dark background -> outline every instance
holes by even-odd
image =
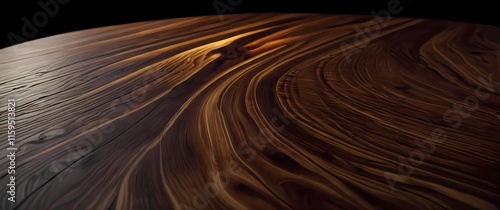
[[[159,1],[145,0],[128,2],[124,1],[114,3],[92,0],[70,0],[67,4],[59,6],[59,12],[53,17],[49,17],[47,24],[39,29],[35,36],[27,40],[32,40],[52,35],[79,30],[104,26],[150,20],[206,15],[218,15],[213,4],[214,0],[185,1],[171,1],[163,0]],[[370,10],[379,11],[387,8],[388,0],[374,0],[370,1],[362,0],[347,0],[343,1],[333,0],[270,0],[263,2],[257,2],[253,0],[242,0],[240,4],[233,7],[233,11],[228,11],[224,14],[251,13],[268,13],[272,12],[289,13],[314,13],[370,15]],[[447,20],[485,24],[498,26],[499,9],[493,1],[478,0],[470,1],[457,1],[450,3],[438,1],[406,0],[399,0],[404,9],[400,14],[391,16]],[[12,0],[2,2],[0,14],[1,29],[0,34],[1,49],[12,45],[6,35],[11,32],[22,36],[21,29],[24,23],[21,21],[22,17],[32,20],[34,14],[42,9],[38,4],[39,0],[16,1]],[[217,0],[226,3],[232,0]],[[45,3],[49,0],[41,0]]]

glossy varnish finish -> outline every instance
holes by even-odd
[[[2,118],[6,116],[7,98],[17,98],[16,204],[7,201],[8,161],[5,148],[1,152],[1,209],[191,209],[495,209],[499,208],[500,147],[499,134],[500,90],[494,81],[500,81],[499,62],[500,28],[442,21],[394,18],[379,30],[374,26],[361,33],[367,22],[379,24],[368,16],[281,14],[249,14],[245,15],[227,15],[222,22],[217,16],[173,19],[106,27],[69,33],[41,39],[0,50],[0,93]],[[435,130],[443,131],[440,139],[431,139]],[[386,176],[397,180],[392,191]],[[413,164],[411,174],[399,168]],[[1,135],[6,136],[7,126],[0,126]],[[2,149],[7,147],[7,141],[1,140]],[[425,155],[421,161],[415,155]]]

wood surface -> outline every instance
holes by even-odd
[[[8,97],[16,100],[16,203],[8,202],[7,126],[0,125],[1,145],[1,209],[325,209],[498,209],[500,197],[499,179],[500,175],[500,82],[500,28],[491,26],[433,20],[394,18],[386,21],[367,16],[299,14],[226,14],[222,22],[218,16],[184,18],[135,23],[79,31],[43,38],[0,50],[0,99],[2,122],[6,122]]]

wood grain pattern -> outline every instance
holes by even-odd
[[[332,209],[499,209],[500,143],[499,138],[500,90],[494,81],[499,81],[500,31],[497,27],[432,20],[394,18],[383,27],[369,27],[364,35],[357,33],[358,28],[364,30],[367,23],[377,23],[368,16],[292,14],[228,14],[222,22],[216,17],[196,17],[135,23],[74,32],[41,39],[0,50],[0,103],[2,118],[6,119],[7,98],[17,98],[17,116],[16,203],[7,202],[7,193],[0,193],[1,209]],[[7,191],[7,141],[1,140],[1,192]],[[412,174],[402,175],[398,170],[411,154],[426,154],[421,163],[413,166]],[[442,129],[446,138],[433,143],[428,141],[434,129]],[[385,174],[398,181],[393,192],[388,185]],[[5,140],[7,128],[1,125],[0,132]],[[414,142],[423,139],[424,146]]]

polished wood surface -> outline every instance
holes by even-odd
[[[500,145],[500,82],[500,28],[489,26],[432,20],[393,18],[383,24],[369,16],[290,14],[242,14],[225,16],[224,22],[217,17],[196,17],[136,23],[73,32],[32,41],[0,50],[0,93],[2,118],[6,120],[7,98],[16,98],[16,203],[7,202],[8,165],[7,140],[2,140],[0,209],[336,209],[499,209]],[[1,125],[0,134],[6,138],[7,127]]]

